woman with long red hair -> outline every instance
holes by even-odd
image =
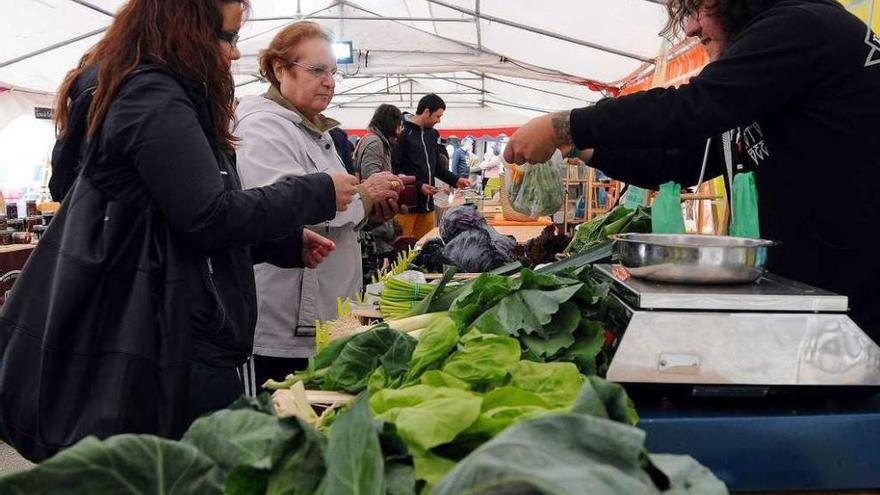
[[[354,198],[357,180],[344,173],[321,173],[287,178],[259,188],[242,190],[234,164],[235,139],[229,131],[235,105],[230,63],[239,57],[237,34],[249,5],[246,0],[129,0],[118,12],[105,37],[86,54],[60,87],[56,114],[59,138],[53,153],[53,196],[68,196],[34,257],[54,260],[27,267],[0,318],[0,423],[3,437],[17,439],[32,459],[46,456],[88,434],[105,435],[126,432],[146,432],[177,436],[194,417],[229,405],[244,391],[238,370],[251,353],[256,315],[253,263],[269,262],[284,267],[316,266],[335,246],[331,241],[301,227],[330,220]],[[101,197],[97,230],[84,232],[83,222],[71,220],[97,195]],[[67,403],[49,411],[54,397],[42,391],[50,381]],[[59,295],[55,288],[78,276],[83,284]],[[80,253],[90,248],[100,248],[93,258]],[[146,281],[137,278],[137,273],[150,273]],[[40,311],[52,316],[38,321]],[[32,415],[22,413],[37,406]],[[143,248],[130,249],[138,241]]]

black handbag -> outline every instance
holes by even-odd
[[[166,222],[152,204],[136,205],[117,201],[97,188],[89,178],[97,138],[89,145],[79,174],[51,224],[30,257],[0,312],[0,435],[30,461],[40,461],[92,434],[102,438],[121,433],[148,433],[178,439],[188,425],[189,359],[188,315],[184,287],[185,255],[173,241]]]

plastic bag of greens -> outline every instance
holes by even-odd
[[[557,212],[562,207],[564,199],[563,190],[563,180],[559,170],[564,168],[561,154],[557,151],[549,161],[538,164],[527,164],[520,166],[511,166],[510,176],[505,179],[508,197],[514,210],[532,217],[551,215]]]
[[[682,234],[686,232],[682,213],[680,194],[681,187],[678,183],[671,181],[661,185],[658,195],[655,198],[651,210],[652,232],[666,234]]]
[[[729,232],[731,236],[753,238],[760,238],[757,190],[755,184],[754,172],[739,173],[734,176],[732,191],[732,208]]]

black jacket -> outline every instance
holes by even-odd
[[[421,185],[426,184],[433,185],[435,177],[455,188],[458,177],[440,164],[438,157],[440,152],[439,133],[434,129],[425,129],[409,121],[405,121],[404,128],[392,153],[392,166],[394,173],[415,176],[416,180],[418,207],[409,211],[422,213],[434,210],[433,198],[424,196],[421,192]]]
[[[215,366],[229,367],[243,363],[251,353],[256,319],[256,296],[252,264],[266,262],[286,267],[301,266],[302,226],[327,221],[335,215],[335,195],[332,180],[326,173],[292,178],[264,187],[242,190],[232,157],[219,150],[212,117],[202,85],[184,80],[160,68],[153,68],[130,78],[118,92],[109,108],[97,138],[92,180],[105,194],[131,204],[152,204],[163,214],[184,253],[189,300],[189,320],[179,322],[181,331],[190,331],[194,360]],[[94,72],[86,72],[77,83],[74,94],[88,87],[94,79]],[[61,156],[65,150],[57,148],[53,156]]]
[[[762,236],[783,242],[770,253],[769,268],[775,273],[849,296],[852,318],[877,340],[880,336],[880,260],[873,251],[880,214],[880,78],[880,40],[866,25],[833,0],[780,0],[753,18],[731,41],[724,55],[679,89],[657,89],[600,102],[594,106],[572,111],[571,124],[574,142],[580,149],[596,148],[595,165],[614,178],[650,187],[674,178],[685,184],[696,183],[707,138],[733,128],[751,129],[746,154],[755,162]],[[720,151],[712,150],[717,166]]]

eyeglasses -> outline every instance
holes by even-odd
[[[330,78],[338,82],[342,77],[337,68],[328,69],[326,66],[315,66],[293,61],[289,61],[289,64],[304,68],[309,74],[316,78],[320,78],[325,77]]]
[[[239,40],[239,32],[219,31],[217,35],[221,40],[225,41],[230,44],[235,49]]]

